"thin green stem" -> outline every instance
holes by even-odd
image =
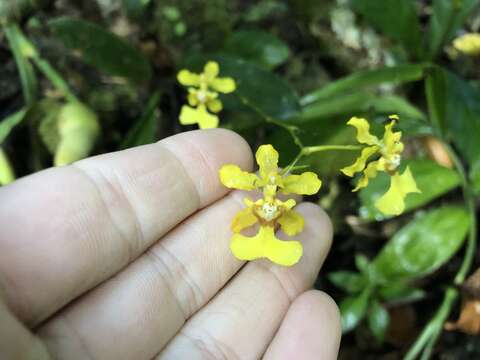
[[[31,58],[35,64],[39,69],[57,90],[60,91],[63,96],[69,101],[78,101],[77,97],[73,94],[64,78],[45,60],[38,56],[36,56]]]
[[[309,155],[313,153],[325,151],[342,151],[347,150],[345,151],[359,150],[363,148],[363,146],[359,145],[321,145],[319,146],[308,146],[303,148],[302,151],[304,155]]]
[[[30,107],[35,101],[37,96],[38,84],[33,68],[27,57],[22,53],[21,45],[23,36],[17,24],[12,24],[4,27],[5,34],[15,59],[20,78],[21,85],[25,103]]]
[[[475,255],[477,231],[477,224],[475,204],[475,198],[464,167],[461,161],[449,144],[444,144],[460,176],[462,184],[464,198],[466,203],[466,205],[470,220],[470,226],[464,258],[461,266],[454,279],[454,284],[458,286],[462,284],[470,270]]]
[[[77,97],[73,93],[64,78],[50,65],[48,61],[44,59],[40,56],[38,51],[34,45],[23,33],[21,29],[17,26],[15,26],[15,30],[17,31],[19,39],[19,47],[24,57],[31,59],[37,67],[51,83],[67,100],[72,101],[78,101]]]
[[[285,175],[290,173],[293,168],[304,155],[303,151],[303,147],[298,153],[294,160],[284,169],[282,173]]]
[[[454,278],[454,283],[457,287],[463,283],[471,268],[475,255],[477,231],[477,222],[475,210],[475,198],[464,167],[460,159],[452,148],[448,143],[444,144],[453,162],[460,177],[462,185],[464,198],[469,216],[470,220],[469,232],[463,262]],[[404,360],[413,360],[423,351],[421,359],[426,359],[430,358],[434,346],[442,330],[443,326],[451,311],[451,309],[458,295],[457,289],[452,288],[447,289],[447,290],[442,304],[436,313],[425,327],[420,336],[410,349]]]
[[[14,56],[19,74],[22,87],[22,92],[25,104],[27,108],[32,108],[37,99],[38,91],[38,83],[35,71],[28,57],[25,53],[25,37],[17,24],[13,23],[5,27],[4,30]],[[34,117],[30,117],[28,126],[32,147],[32,166],[34,171],[38,171],[42,169],[41,150]]]
[[[458,295],[458,291],[454,287],[449,287],[446,291],[443,301],[433,318],[430,321],[424,328],[422,332],[408,352],[404,358],[404,360],[413,360],[417,358],[423,350],[424,357],[423,355],[422,358],[428,358],[431,353],[439,335],[454,303]]]
[[[317,146],[310,146],[302,147],[296,157],[284,170],[284,174],[288,174],[291,170],[298,162],[304,156],[312,154],[317,152],[328,151],[341,151],[348,150],[346,151],[358,150],[363,147],[359,145],[319,145]]]
[[[287,124],[274,118],[267,114],[261,109],[246,98],[238,94],[236,94],[239,99],[248,107],[253,110],[261,117],[262,117],[265,122],[273,124],[280,127],[284,129],[289,133],[292,138],[294,142],[300,149],[305,148],[301,140],[297,135],[298,127],[293,125]]]

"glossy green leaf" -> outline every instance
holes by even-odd
[[[282,41],[270,33],[262,31],[243,30],[232,33],[227,40],[224,46],[224,51],[229,54],[234,55],[254,63],[265,68],[270,69],[274,68],[282,64],[286,61],[290,54],[288,46]]]
[[[424,65],[399,65],[397,66],[387,67],[376,69],[356,72],[348,76],[330,83],[322,88],[304,96],[301,100],[301,105],[307,105],[315,102],[321,99],[331,98],[346,92],[358,90],[369,87],[378,86],[384,84],[392,84],[396,85],[407,82],[416,81],[422,79],[424,74]]]
[[[260,112],[268,116],[278,119],[286,119],[294,117],[299,114],[300,108],[298,96],[288,83],[273,73],[258,66],[248,61],[228,55],[219,54],[207,56],[205,55],[190,56],[181,67],[196,72],[200,72],[203,68],[204,64],[209,60],[214,60],[218,62],[220,67],[220,77],[228,76],[234,78],[238,88],[231,94],[225,95],[225,108],[231,108],[238,109],[245,106],[256,109]],[[231,101],[237,99],[237,102]]]
[[[134,82],[142,82],[148,80],[151,76],[151,68],[149,62],[141,52],[125,41],[102,27],[93,23],[83,20],[66,17],[60,17],[49,22],[49,26],[55,36],[68,48],[76,52],[86,62],[111,75],[124,77]]]
[[[364,17],[365,20],[382,33],[387,36],[402,43],[406,49],[410,51],[414,54],[418,53],[420,49],[420,42],[422,35],[419,20],[416,11],[414,0],[353,0],[352,4],[355,11]]]
[[[480,118],[478,115],[480,111],[480,90],[451,72],[437,67],[432,72],[427,78],[426,89],[429,110],[431,119],[442,131],[445,137],[451,139],[462,154],[466,158],[471,165],[480,160],[480,153],[478,150],[478,144],[480,144]]]
[[[426,127],[426,117],[424,113],[404,98],[396,95],[384,95],[386,96],[377,97],[370,102],[371,107],[376,113],[389,115],[392,114],[398,114],[401,118],[401,123],[406,119],[404,118],[423,120]]]
[[[156,140],[156,134],[158,126],[159,116],[159,112],[157,108],[160,97],[160,92],[155,92],[150,98],[144,112],[139,120],[130,130],[119,148],[124,149],[141,145],[152,143]]]
[[[370,108],[369,104],[377,97],[372,93],[366,92],[355,92],[331,98],[332,99],[321,99],[304,107],[300,118],[300,122],[317,121],[344,114],[346,119],[356,113],[366,111]]]
[[[425,120],[425,116],[420,110],[401,97],[394,95],[379,96],[369,92],[361,91],[337,96],[329,99],[322,99],[304,107],[303,111],[298,121],[300,122],[317,121],[344,114],[345,118],[362,113],[373,113],[387,116],[391,114],[398,114],[404,121],[417,120],[417,125],[423,129],[416,133],[425,133],[425,129],[429,125]]]
[[[365,316],[367,311],[371,292],[371,288],[365,288],[360,295],[348,297],[340,303],[339,307],[341,314],[342,331],[345,333],[350,331],[354,329]]]
[[[429,24],[428,36],[429,54],[429,58],[434,58],[444,44],[451,42],[458,28],[462,26],[467,17],[478,2],[477,0],[455,0],[450,1],[442,0],[433,0],[432,13]]]
[[[389,325],[390,319],[388,312],[377,300],[371,301],[368,311],[368,324],[370,329],[372,333],[379,342],[383,342],[385,335]]]
[[[414,219],[396,233],[384,247],[373,262],[373,266],[384,282],[407,280],[423,276],[433,272],[450,259],[462,245],[469,228],[469,218],[467,212],[462,207],[446,206],[428,212]]]
[[[332,283],[337,287],[343,290],[348,293],[353,293],[360,292],[364,288],[366,284],[366,280],[364,276],[358,273],[349,271],[339,271],[335,272],[328,273],[328,280]]]
[[[18,125],[25,117],[26,114],[28,110],[27,108],[24,108],[20,110],[11,115],[4,119],[0,122],[0,145],[3,143],[14,127]]]
[[[407,162],[413,175],[418,187],[422,192],[418,193],[408,194],[405,200],[405,212],[409,211],[422,206],[460,185],[460,178],[454,170],[441,166],[430,160],[412,160]],[[368,186],[360,191],[359,195],[362,205],[359,211],[361,217],[373,220],[381,220],[387,218],[375,206],[375,201],[379,198],[388,190],[390,182],[390,177],[384,173],[379,173],[377,177],[371,180]]]

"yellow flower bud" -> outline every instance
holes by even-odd
[[[54,165],[59,166],[66,165],[86,157],[89,155],[100,132],[100,128],[96,114],[84,104],[77,102],[72,102],[63,106],[59,113],[57,125],[60,141],[55,152]]]
[[[453,45],[456,50],[470,56],[480,55],[480,34],[474,33],[469,33],[461,36],[457,38],[453,41]]]

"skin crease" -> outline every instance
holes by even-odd
[[[337,306],[326,294],[310,289],[327,254],[332,240],[332,229],[327,215],[316,204],[302,203],[295,208],[305,217],[305,230],[294,238],[304,244],[304,255],[297,265],[287,268],[262,260],[246,263],[233,258],[229,248],[231,219],[242,206],[243,193],[226,189],[218,180],[218,169],[227,162],[236,164],[250,172],[253,165],[251,150],[242,138],[230,131],[215,129],[183,133],[153,144],[86,159],[69,166],[46,170],[19,180],[0,189],[0,359],[7,359],[218,359],[333,359],[337,356],[340,338],[340,326]]]

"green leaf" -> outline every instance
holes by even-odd
[[[474,87],[470,84],[449,71],[437,67],[427,76],[426,89],[429,110],[431,119],[443,133],[445,137],[453,141],[462,154],[471,165],[480,159],[480,153],[478,150],[478,144],[480,144],[480,118],[478,115],[480,111],[480,90]]]
[[[412,288],[408,283],[395,281],[397,282],[386,283],[388,284],[379,288],[378,292],[382,299],[389,303],[403,303],[412,302],[424,298],[427,294],[422,289]]]
[[[341,314],[342,331],[345,333],[350,331],[354,329],[364,317],[366,313],[371,293],[371,288],[366,288],[360,295],[348,297],[340,303],[339,307]]]
[[[366,273],[368,272],[368,268],[370,264],[370,263],[368,259],[365,255],[361,254],[356,254],[355,257],[355,264],[358,270],[362,273]]]
[[[122,3],[123,3],[123,7],[128,15],[134,18],[141,18],[144,14],[147,8],[151,2],[151,0],[123,0]]]
[[[437,66],[431,69],[426,77],[425,86],[425,90],[430,120],[433,125],[437,128],[440,133],[445,133],[445,127],[446,105],[447,100],[446,95],[446,81],[443,70]]]
[[[399,65],[395,66],[356,72],[348,76],[330,83],[322,88],[304,96],[301,100],[301,105],[307,105],[322,99],[326,99],[350,91],[358,90],[369,87],[378,86],[386,83],[397,85],[407,82],[416,81],[422,79],[424,75],[424,65]]]
[[[409,211],[422,206],[426,204],[456,187],[460,185],[460,178],[454,170],[441,166],[430,160],[411,160],[406,163],[409,166],[418,187],[422,192],[418,193],[408,194],[405,200],[405,212]],[[386,218],[375,206],[375,202],[379,198],[388,190],[390,182],[390,177],[384,173],[379,173],[377,177],[371,180],[368,186],[360,191],[359,195],[362,205],[359,211],[361,217],[372,220],[382,220]]]
[[[384,247],[373,262],[375,270],[385,282],[408,280],[426,275],[433,272],[449,260],[461,246],[469,228],[469,218],[467,212],[462,207],[446,206],[428,212],[422,216],[416,218],[398,231]]]
[[[409,130],[415,134],[420,134],[431,133],[429,125],[425,120],[425,115],[406,100],[396,95],[387,95],[380,97],[374,93],[366,92],[355,92],[331,98],[319,100],[309,105],[305,106],[301,115],[297,122],[301,122],[318,121],[340,115],[344,115],[346,121],[350,116],[357,115],[361,113],[371,113],[379,115],[386,115],[396,114],[400,116],[403,123],[409,122],[411,126]],[[416,122],[415,127],[413,123]]]
[[[4,28],[6,36],[8,40],[15,59],[19,74],[25,103],[28,105],[32,105],[37,97],[38,87],[38,82],[32,65],[29,61],[26,54],[24,54],[24,48],[21,46],[25,43],[23,35],[17,25],[9,25]]]
[[[158,126],[159,114],[157,107],[160,98],[160,94],[157,90],[150,98],[144,112],[139,120],[129,131],[125,139],[120,146],[121,149],[124,149],[137,146],[151,143],[156,140],[156,134]]]
[[[386,309],[375,299],[370,305],[368,311],[368,324],[370,329],[372,333],[379,342],[382,343],[389,325],[390,320],[389,315]]]
[[[22,108],[22,109],[11,115],[6,118],[0,122],[0,145],[3,143],[14,127],[18,125],[25,117],[26,114],[28,110],[27,108]]]
[[[419,20],[416,13],[415,5],[413,0],[353,0],[352,4],[355,11],[361,15],[374,27],[387,36],[402,43],[406,50],[410,50],[413,54],[417,54],[420,50],[420,42],[422,35]]]
[[[42,8],[53,2],[53,0],[18,0],[10,1],[0,1],[0,25],[13,21],[18,21],[37,10]]]
[[[298,122],[304,122],[317,121],[330,118],[334,116],[343,115],[347,118],[347,117],[359,112],[363,112],[369,110],[371,101],[375,99],[375,95],[368,92],[355,92],[331,98],[332,99],[321,99],[304,107],[300,118]]]
[[[365,277],[358,273],[349,271],[338,271],[329,273],[327,277],[328,277],[329,281],[333,283],[337,287],[343,290],[348,293],[355,293],[360,291],[366,286],[366,281]]]
[[[444,44],[449,43],[453,38],[458,28],[462,26],[467,17],[478,2],[477,0],[454,0],[450,1],[440,0],[433,0],[432,15],[430,19],[428,32],[429,58],[433,59],[437,54]]]
[[[272,69],[282,64],[286,61],[290,54],[288,46],[282,41],[270,33],[262,31],[244,30],[232,33],[224,45],[224,51],[229,54],[237,56],[263,67],[267,69]]]
[[[478,195],[480,195],[480,159],[473,164],[471,169],[470,172],[470,180],[471,180],[474,192]]]
[[[386,95],[381,97],[377,97],[370,102],[371,106],[376,113],[389,115],[392,114],[397,114],[402,118],[400,123],[404,122],[405,118],[412,119],[416,119],[423,120],[425,124],[424,126],[427,126],[426,117],[424,113],[404,98],[396,95]]]
[[[281,78],[269,71],[261,68],[254,64],[239,58],[227,55],[218,54],[209,56],[205,55],[190,56],[183,65],[183,67],[196,72],[200,72],[203,68],[204,64],[209,60],[214,60],[218,62],[220,67],[220,77],[230,77],[234,78],[237,84],[237,89],[231,94],[225,95],[225,108],[231,107],[237,110],[241,106],[245,108],[242,104],[247,103],[261,112],[271,117],[278,119],[285,119],[294,117],[299,113],[300,109],[298,97],[292,88]],[[235,95],[240,103],[234,103]]]
[[[141,82],[149,80],[151,76],[151,68],[149,62],[143,54],[127,42],[96,24],[82,20],[66,17],[60,17],[49,22],[49,26],[55,36],[68,48],[77,52],[84,61],[111,75],[124,77],[134,82]]]

